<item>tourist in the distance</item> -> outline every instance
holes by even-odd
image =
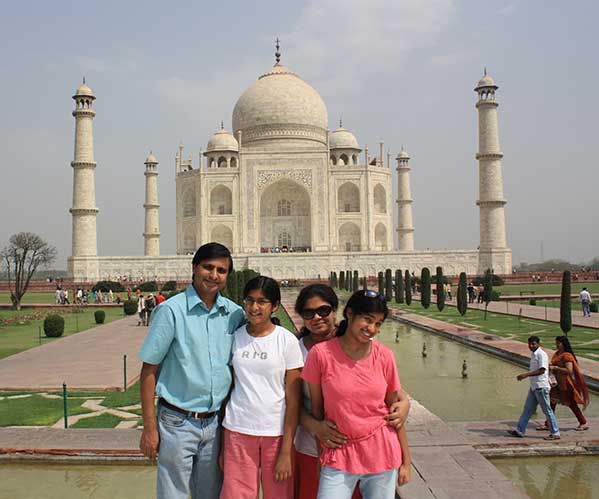
[[[317,439],[321,446],[337,448],[347,443],[347,436],[337,431],[336,426],[332,421],[315,419],[311,414],[311,405],[308,384],[303,381],[303,401],[300,420],[295,439],[295,460],[294,477],[295,499],[316,499],[318,491],[319,473],[318,457],[319,453]],[[300,330],[300,346],[305,361],[309,351],[314,345],[334,338],[337,332],[336,315],[339,302],[336,294],[331,287],[323,284],[311,284],[302,289],[296,299],[295,310],[302,318],[304,327]],[[409,401],[407,396],[402,393],[402,401],[391,407],[396,410],[384,417],[392,425],[398,428],[406,421],[409,410]],[[357,487],[353,498],[361,497]]]
[[[530,378],[530,387],[523,410],[515,430],[509,430],[508,433],[513,436],[522,438],[525,434],[528,422],[538,406],[540,406],[547,419],[550,432],[549,436],[545,437],[546,440],[560,440],[560,431],[553,411],[550,405],[549,393],[550,387],[548,374],[549,368],[548,356],[540,346],[540,337],[532,335],[528,339],[528,346],[531,353],[531,357],[529,371],[518,375],[516,380],[520,381],[526,378]]]
[[[586,409],[589,403],[589,392],[584,377],[580,369],[575,355],[570,344],[569,339],[565,336],[558,336],[556,339],[556,351],[551,359],[549,367],[549,372],[555,376],[557,384],[551,388],[550,393],[551,408],[554,412],[558,403],[569,407],[576,417],[579,423],[575,430],[578,431],[584,431],[589,429],[586,419],[579,405]],[[544,425],[536,428],[540,430],[548,430],[548,425],[546,421]]]
[[[348,437],[347,443],[337,448],[322,448],[320,458],[321,467],[318,499],[349,499],[358,481],[362,495],[366,498],[394,499],[397,482],[401,485],[409,481],[411,460],[405,428],[398,431],[388,425],[383,417],[389,413],[389,406],[400,398],[401,388],[394,357],[392,351],[374,339],[388,314],[385,298],[372,290],[358,290],[350,297],[343,313],[344,319],[339,326],[338,337],[314,345],[309,352],[302,375],[309,385],[313,416],[318,420],[327,419],[335,422],[337,429]]]
[[[590,317],[591,315],[590,308],[591,302],[592,304],[591,296],[586,287],[583,287],[582,290],[579,295],[582,309],[583,313],[583,317]]]
[[[235,331],[232,350],[231,364],[234,372],[234,387],[226,407],[224,420],[223,461],[224,480],[220,499],[257,499],[261,484],[263,499],[293,499],[292,460],[293,441],[298,423],[301,392],[300,371],[304,364],[298,341],[293,333],[278,325],[279,321],[272,317],[280,305],[281,295],[277,282],[270,277],[258,276],[247,282],[243,294],[244,307],[248,323]]]

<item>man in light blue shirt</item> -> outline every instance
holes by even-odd
[[[192,261],[193,281],[184,293],[180,293],[157,307],[152,317],[152,323],[139,355],[143,362],[140,383],[144,428],[140,441],[140,449],[149,458],[158,457],[157,497],[161,499],[194,498],[218,499],[223,478],[218,465],[220,446],[219,412],[229,391],[232,380],[229,364],[234,331],[244,322],[244,313],[240,307],[220,294],[233,267],[232,256],[226,247],[217,243],[208,243],[199,248]],[[158,419],[154,405],[155,393],[158,397]]]

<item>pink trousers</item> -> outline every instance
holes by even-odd
[[[274,478],[274,470],[283,437],[272,437],[245,435],[225,429],[223,445],[224,457],[224,480],[220,499],[258,499],[259,482],[261,482],[263,494],[263,499],[293,499],[293,480],[289,479],[283,482],[276,482]]]

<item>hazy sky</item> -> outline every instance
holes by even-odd
[[[476,93],[472,91],[486,66],[499,86],[498,97],[508,238],[516,263],[541,259],[557,257],[581,262],[599,254],[599,177],[597,159],[599,100],[593,93],[599,86],[599,66],[597,62],[599,3],[591,1],[431,0],[352,0],[224,2],[23,1],[3,3],[0,25],[0,143],[2,180],[0,184],[0,246],[13,233],[26,230],[39,233],[60,250],[56,268],[65,268],[71,242],[72,162],[74,127],[72,96],[84,75],[96,96],[95,141],[98,248],[100,255],[143,255],[144,160],[151,148],[159,160],[161,254],[175,253],[175,202],[174,157],[180,140],[195,158],[222,120],[230,131],[232,110],[239,95],[274,63],[274,38],[282,39],[282,62],[319,91],[328,107],[330,129],[336,128],[339,117],[373,153],[382,139],[395,156],[403,143],[411,155],[415,248],[474,248],[478,246]]]

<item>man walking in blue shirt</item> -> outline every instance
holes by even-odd
[[[163,303],[154,312],[150,328],[138,357],[143,361],[140,383],[144,428],[140,441],[140,448],[146,457],[158,458],[157,499],[199,498],[218,499],[222,482],[222,476],[218,464],[220,445],[219,413],[230,388],[232,380],[229,363],[234,332],[245,320],[242,308],[221,295],[233,266],[231,255],[226,247],[217,243],[208,243],[198,249],[192,261],[193,282],[186,290]],[[154,402],[155,393],[158,398],[157,417]]]

